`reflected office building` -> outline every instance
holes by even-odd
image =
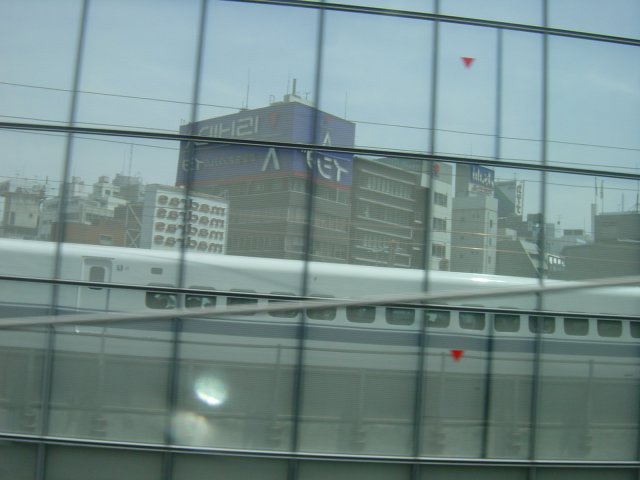
[[[225,197],[230,202],[228,253],[234,255],[302,260],[306,251],[307,225],[311,221],[312,240],[309,246],[311,260],[344,263],[348,261],[353,159],[351,154],[296,148],[258,147],[247,144],[199,144],[195,142],[182,142],[176,184],[190,190]],[[291,144],[314,144],[350,148],[354,146],[355,124],[319,110],[294,92],[269,106],[181,126],[181,133],[208,137],[277,142]],[[313,200],[312,214],[307,213]]]

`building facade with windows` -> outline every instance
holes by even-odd
[[[426,265],[425,252],[425,227],[426,203],[432,190],[431,207],[434,217],[444,219],[450,218],[452,190],[451,165],[434,163],[431,173],[422,173],[422,163],[398,158],[374,158],[354,157],[354,182],[351,215],[351,257],[349,263],[366,265],[389,266],[408,268],[422,268]],[[446,225],[444,229],[432,231],[429,265],[433,270],[447,270],[449,254],[450,238]],[[429,175],[433,176],[431,186],[429,182]]]
[[[213,145],[182,142],[176,185],[191,187],[192,191],[218,195],[229,199],[228,254],[289,259],[302,259],[308,246],[312,260],[329,262],[346,263],[349,257],[349,224],[351,206],[352,160],[350,155],[300,149],[263,148],[244,145]],[[323,145],[353,147],[355,124],[316,109],[294,91],[266,107],[210,119],[182,126],[181,131],[209,137],[226,137],[244,140],[263,140],[295,143],[317,141]],[[312,224],[313,240],[307,247],[306,240],[308,221]],[[311,184],[313,194],[308,195]]]

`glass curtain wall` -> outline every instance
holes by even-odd
[[[38,480],[98,477],[106,471],[120,478],[398,478],[636,478],[639,470],[640,295],[629,277],[640,275],[640,29],[638,4],[622,0],[606,4],[549,0],[476,2],[471,0],[395,1],[216,0],[156,1],[71,0],[66,2],[4,1],[0,6],[0,94],[0,256],[0,477]],[[596,289],[566,290],[572,281],[600,283]],[[515,287],[528,290],[518,295],[497,293]]]

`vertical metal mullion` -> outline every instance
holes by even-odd
[[[168,447],[174,442],[172,427],[172,420],[175,416],[178,398],[180,356],[181,336],[184,324],[184,320],[180,318],[175,318],[170,321],[172,334],[172,346],[168,376],[167,393],[167,410],[164,442]],[[196,53],[194,71],[189,135],[195,135],[194,125],[197,120],[204,46],[205,41],[208,0],[200,0],[200,14],[198,28]],[[187,247],[186,243],[189,206],[188,201],[191,193],[193,182],[193,158],[188,158],[188,166],[185,184],[183,216],[183,240],[180,251],[177,279],[177,286],[184,288],[186,269],[185,260]],[[167,450],[163,455],[161,479],[170,480],[173,476],[175,454]],[[188,145],[186,155],[195,156],[195,149],[193,145]],[[177,307],[183,306],[183,295],[177,295]]]
[[[494,335],[495,316],[490,314],[488,319],[489,329],[489,335],[487,343],[487,371],[485,381],[485,386],[483,412],[483,427],[481,451],[481,458],[488,458],[490,435],[490,418],[492,394]],[[503,61],[503,30],[498,28],[497,33],[496,58],[496,98],[495,121],[495,133],[494,155],[496,160],[500,160],[501,154],[502,112],[502,83]]]
[[[545,230],[547,182],[548,149],[548,81],[549,73],[548,66],[549,35],[545,32],[542,37],[542,84],[541,141],[541,161],[543,168],[541,174],[541,194],[540,209],[541,223],[537,239],[539,254],[539,261],[538,282],[541,287],[544,283]],[[542,356],[542,332],[544,320],[543,315],[539,314],[536,324],[535,350],[534,357],[534,367],[532,383],[530,419],[531,426],[529,440],[529,460],[533,462],[536,458],[536,448],[541,387],[541,380],[540,375]],[[542,0],[543,26],[548,29],[548,0]],[[541,313],[544,306],[543,294],[539,291],[536,295],[536,310]],[[529,479],[535,480],[537,476],[536,466],[529,468]]]
[[[62,181],[59,188],[59,198],[55,253],[53,275],[53,282],[51,295],[50,314],[56,315],[59,293],[59,286],[55,282],[60,276],[62,265],[62,245],[65,235],[65,214],[69,193],[67,184],[71,169],[74,134],[71,132],[66,135]],[[43,360],[43,368],[41,389],[40,428],[41,436],[47,436],[49,432],[50,408],[52,389],[55,334],[55,327],[47,326],[46,350]],[[76,122],[78,99],[78,94],[80,82],[89,7],[89,0],[83,0],[81,9],[77,43],[76,48],[74,72],[68,120],[69,127],[73,127]],[[46,445],[40,441],[37,450],[35,479],[44,480],[46,473]]]
[[[307,335],[307,328],[305,312],[301,309],[298,333],[298,347],[293,384],[291,452],[299,452],[300,442],[300,426],[303,398],[305,359],[305,343]],[[314,168],[309,168],[306,187],[308,194],[306,201],[307,221],[304,231],[304,245],[303,266],[301,288],[301,295],[306,297],[309,293],[309,264],[311,260],[313,241],[313,228],[315,193],[316,185]],[[325,18],[326,13],[324,7],[319,7],[317,29],[314,88],[315,111],[313,116],[311,130],[311,144],[319,144],[320,107],[324,42]],[[287,480],[296,480],[299,475],[299,460],[291,458],[288,462]]]
[[[418,353],[416,379],[414,395],[414,406],[413,453],[414,461],[411,466],[410,476],[411,480],[419,480],[421,476],[422,465],[417,461],[422,451],[423,412],[426,384],[424,376],[427,370],[427,359],[428,337],[426,317],[426,311],[420,310],[421,317],[418,321],[420,328],[418,335],[417,349]],[[423,160],[421,167],[422,180],[428,178],[425,194],[425,206],[423,216],[424,235],[423,244],[423,264],[424,274],[422,286],[422,291],[426,292],[430,289],[429,272],[431,264],[432,205],[434,180],[433,175],[432,161]],[[434,156],[436,147],[438,61],[439,57],[439,32],[440,24],[437,20],[433,23],[430,100],[431,102],[429,141],[429,153]],[[434,14],[440,14],[440,0],[434,0]]]

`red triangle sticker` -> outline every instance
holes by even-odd
[[[464,350],[456,349],[452,349],[454,350],[450,350],[451,355],[454,361],[456,362],[460,361],[464,353]]]
[[[472,65],[475,59],[476,58],[470,57],[461,57],[462,60],[466,68],[470,68]]]

